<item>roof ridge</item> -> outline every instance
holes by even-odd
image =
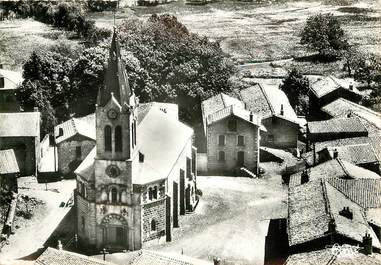
[[[273,115],[276,114],[276,113],[266,92],[262,86],[261,84],[257,83],[257,84],[260,88],[267,102],[267,104],[268,104]]]
[[[325,200],[325,205],[326,211],[330,218],[330,220],[335,220],[334,217],[331,212],[330,202],[327,194],[326,181],[322,179],[321,182],[323,196],[324,202]]]

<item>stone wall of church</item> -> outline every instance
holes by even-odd
[[[166,215],[165,198],[154,202],[146,204],[142,207],[143,215],[143,242],[149,241],[155,239],[165,236],[166,222]],[[152,221],[156,222],[155,223],[155,230],[152,230]]]
[[[96,213],[95,204],[88,201],[84,198],[75,189],[75,193],[77,212],[77,232],[79,237],[82,242],[86,242],[86,244],[95,245],[96,243]]]
[[[69,140],[59,143],[57,148],[58,162],[58,168],[59,172],[66,175],[69,174],[73,174],[75,170],[79,165],[86,157],[95,146],[95,140],[85,139],[81,137],[78,137],[71,140]],[[80,148],[80,154],[77,154],[77,148]]]

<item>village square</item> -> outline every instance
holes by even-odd
[[[375,0],[289,1],[264,1],[236,2],[193,0],[179,1],[56,1],[12,0],[0,2],[0,264],[74,265],[81,264],[125,265],[130,264],[209,264],[220,265],[243,264],[289,265],[318,264],[381,264],[381,49],[381,3]]]

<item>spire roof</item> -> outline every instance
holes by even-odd
[[[98,96],[98,105],[105,106],[109,102],[112,93],[117,101],[122,105],[124,105],[124,103],[129,104],[129,99],[133,92],[129,85],[128,81],[128,77],[126,72],[124,63],[121,57],[120,47],[117,32],[114,26],[114,31],[110,48],[109,53],[108,66],[106,72],[105,80],[105,84],[104,88],[99,91]]]

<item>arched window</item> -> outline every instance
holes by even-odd
[[[118,152],[122,152],[123,150],[123,144],[122,131],[122,127],[118,125],[118,126],[115,127],[115,151]]]
[[[111,202],[113,203],[117,203],[117,190],[116,188],[112,188],[111,191]]]
[[[148,192],[149,198],[149,200],[152,200],[153,198],[153,191],[152,187],[150,187]]]
[[[104,129],[104,137],[105,151],[107,151],[111,152],[112,150],[112,131],[111,126],[107,125],[106,125]]]
[[[151,231],[156,231],[157,229],[157,224],[155,220],[153,218],[151,221]]]
[[[158,195],[158,189],[156,185],[153,189],[153,199],[157,199]]]

